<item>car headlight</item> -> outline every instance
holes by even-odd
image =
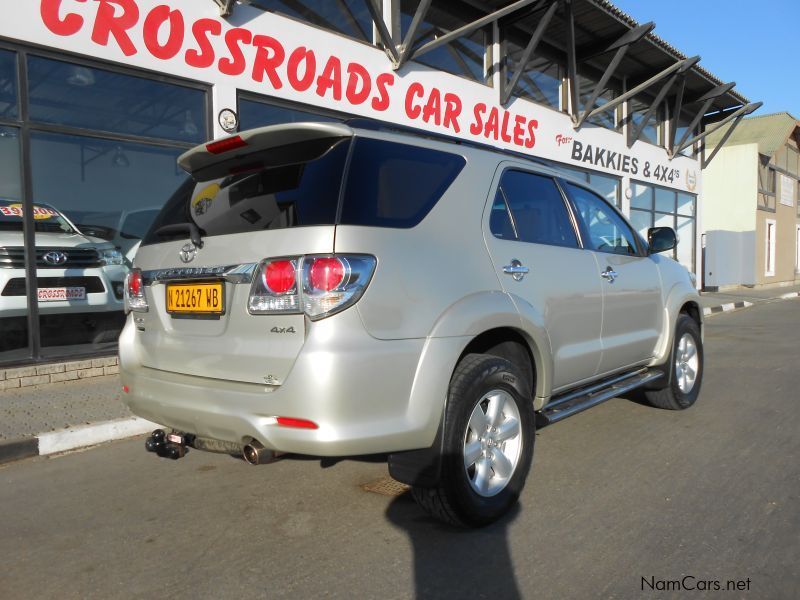
[[[115,249],[109,249],[100,251],[101,257],[101,261],[103,265],[124,265],[124,258],[122,254],[119,250]]]

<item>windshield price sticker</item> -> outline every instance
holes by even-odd
[[[12,205],[0,206],[0,214],[10,217],[23,218],[23,209],[22,204],[10,204]],[[34,205],[33,210],[34,219],[39,220],[43,220],[51,218],[57,215],[56,211],[47,207],[35,206]]]

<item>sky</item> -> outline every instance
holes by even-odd
[[[663,0],[610,0],[618,7],[640,23],[652,21],[656,24],[654,33],[688,56],[701,55],[701,66],[724,82],[735,81],[737,91],[752,102],[761,101],[765,103],[754,115],[788,111],[796,118],[800,118],[800,57],[797,38],[800,21],[800,0]]]

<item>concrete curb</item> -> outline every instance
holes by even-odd
[[[740,302],[728,303],[711,307],[704,307],[703,312],[704,316],[709,316],[715,314],[737,310],[753,306],[753,303],[745,301],[738,301]]]
[[[0,464],[26,458],[43,455],[49,455],[139,435],[160,427],[159,425],[137,417],[129,418],[73,427],[58,431],[42,433],[34,437],[0,444]]]
[[[727,303],[718,306],[706,307],[703,310],[704,316],[709,316],[715,314],[737,310],[752,306],[756,303],[745,301],[737,301],[739,302]],[[800,292],[789,292],[773,298],[765,298],[762,302],[770,302],[782,300],[792,299],[800,297]]]

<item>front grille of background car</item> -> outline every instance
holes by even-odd
[[[92,248],[69,248],[47,247],[37,247],[36,251],[37,263],[37,268],[93,268],[103,266],[98,251]],[[24,268],[24,247],[0,247],[0,268],[11,268],[20,269]],[[67,261],[61,265],[52,265],[44,262],[44,255],[52,251],[63,252],[67,257]]]
[[[38,288],[54,288],[81,287],[85,288],[86,293],[101,293],[106,291],[102,281],[99,277],[41,277],[36,279]],[[2,292],[2,296],[23,296],[26,294],[24,278],[12,278],[8,282]]]

